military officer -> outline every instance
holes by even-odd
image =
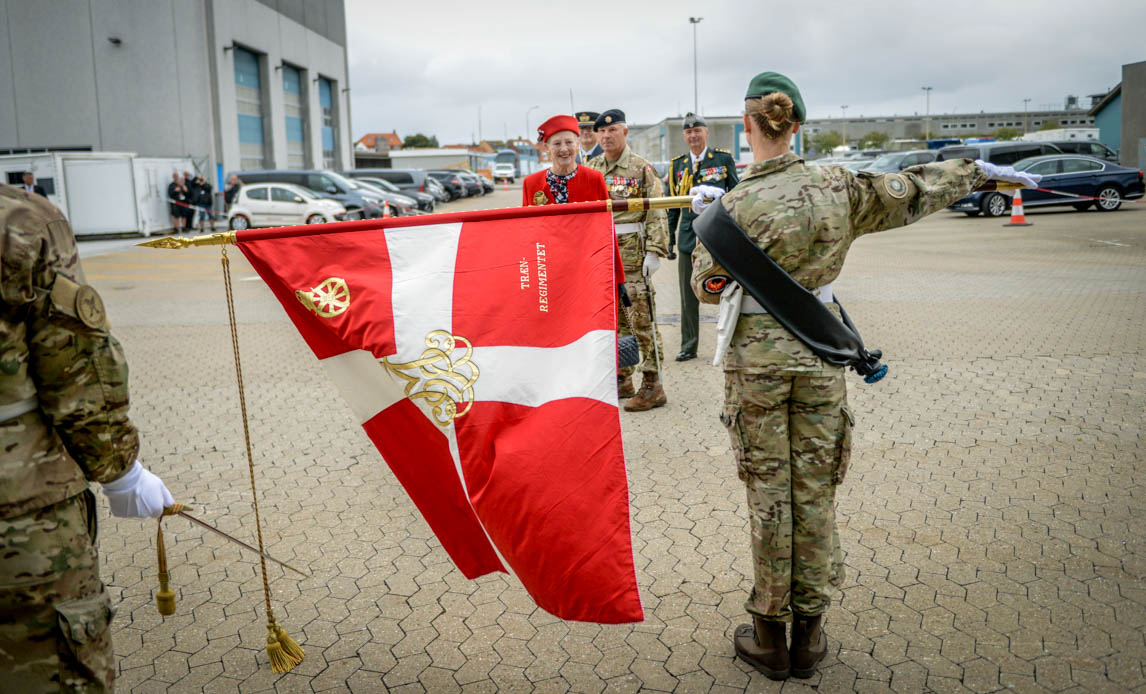
[[[600,114],[590,111],[582,111],[574,114],[578,125],[580,148],[577,160],[577,164],[587,164],[589,160],[603,152],[597,141],[597,134],[594,128],[596,120]]]
[[[771,679],[811,676],[828,650],[821,620],[845,575],[835,521],[835,495],[848,470],[854,417],[847,404],[843,369],[826,363],[763,310],[758,302],[745,296],[724,363],[726,386],[721,418],[729,432],[741,479],[746,483],[754,564],[754,586],[746,605],[754,624],[737,627],[734,637],[736,654]],[[954,202],[992,177],[1033,185],[1037,179],[983,162],[956,160],[918,166],[893,174],[854,173],[842,167],[809,167],[788,146],[807,114],[799,91],[789,79],[771,71],[753,77],[745,98],[744,128],[754,159],[733,191],[698,186],[693,211],[703,210],[705,198],[718,198],[734,222],[795,280],[827,303],[851,243],[862,235],[909,224]],[[714,303],[736,289],[705,247],[699,245],[694,252],[693,289],[701,301]],[[790,647],[784,622],[793,621]]]
[[[708,147],[708,126],[701,117],[690,113],[685,116],[682,126],[684,138],[689,151],[672,159],[668,185],[668,196],[687,195],[691,188],[698,185],[708,185],[730,191],[738,182],[735,161],[728,150]],[[692,266],[692,253],[696,245],[696,239],[691,227],[695,214],[689,209],[672,208],[667,212],[670,240],[675,230],[677,247],[679,251],[678,276],[681,305],[681,348],[675,361],[686,361],[696,357],[699,337],[699,305],[691,288]]]
[[[642,361],[639,367],[642,373],[642,383],[639,390],[634,389],[631,379],[633,368],[625,367],[618,376],[618,397],[631,398],[623,407],[628,411],[642,411],[662,406],[668,401],[660,379],[661,338],[654,324],[655,309],[654,294],[651,278],[668,252],[668,240],[666,218],[663,210],[614,212],[614,219],[626,280],[626,290],[633,303],[631,329],[641,347]],[[628,131],[624,113],[616,108],[601,113],[594,125],[603,153],[589,161],[588,166],[603,173],[610,198],[619,199],[659,197],[662,193],[661,181],[649,162],[632,152],[626,141]],[[627,321],[619,315],[619,325],[625,326]]]
[[[139,465],[137,432],[128,417],[127,367],[121,347],[111,335],[100,297],[84,280],[72,231],[63,216],[45,198],[0,184],[0,520],[0,671],[6,675],[0,688],[11,692],[111,691],[115,670],[111,640],[112,601],[99,577],[96,547],[96,501],[87,483],[100,482],[113,514],[124,517],[157,517],[173,500],[160,479]]]

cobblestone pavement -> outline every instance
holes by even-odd
[[[702,323],[701,359],[667,367],[668,407],[622,417],[631,488],[634,549],[647,621],[633,626],[566,623],[536,609],[520,586],[499,574],[470,582],[458,573],[271,296],[238,254],[232,251],[246,384],[268,551],[309,572],[307,579],[270,568],[278,621],[307,649],[306,660],[288,675],[273,675],[265,655],[261,581],[254,558],[175,517],[164,522],[178,606],[174,617],[160,618],[151,597],[155,584],[154,523],[109,518],[101,496],[102,574],[119,604],[114,631],[122,692],[498,691],[833,692],[1146,691],[1146,457],[1142,431],[1146,397],[1146,205],[1130,205],[1115,214],[1028,211],[1033,227],[1003,228],[1000,221],[941,213],[913,227],[859,240],[836,287],[869,345],[884,349],[892,373],[874,387],[848,378],[857,421],[856,451],[838,504],[849,579],[826,621],[830,651],[814,678],[771,683],[734,659],[729,635],[742,622],[750,575],[745,498],[718,415],[723,378],[711,361],[712,324]],[[135,249],[85,259],[89,279],[101,290],[132,365],[133,414],[143,432],[143,461],[204,518],[252,542],[254,531],[217,249],[170,251]],[[667,352],[677,352],[675,268],[669,264],[656,276]],[[514,205],[520,192],[499,190],[485,205]]]

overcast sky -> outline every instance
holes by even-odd
[[[693,109],[693,63],[691,15],[704,17],[698,28],[700,113],[711,116],[741,114],[745,87],[754,74],[767,70],[782,72],[796,81],[812,118],[839,116],[844,103],[850,116],[924,113],[924,86],[931,86],[931,113],[1022,110],[1024,98],[1031,98],[1030,108],[1061,108],[1065,96],[1103,92],[1120,82],[1122,64],[1146,60],[1141,28],[1146,25],[1146,3],[1141,0],[998,0],[863,2],[852,0],[657,2],[571,2],[468,0],[385,2],[346,0],[353,134],[396,130],[401,137],[418,131],[437,136],[442,143],[469,142],[480,135],[492,139],[525,134],[526,110],[533,138],[537,124],[551,115],[570,112],[570,89],[575,110],[623,109],[631,123],[652,123]]]

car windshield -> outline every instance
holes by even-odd
[[[883,155],[874,160],[868,167],[874,169],[880,168],[896,167],[906,155],[902,153],[884,154]]]
[[[399,188],[390,182],[382,179],[371,178],[366,181],[371,184],[390,192],[396,193],[401,192]]]
[[[359,189],[359,186],[351,180],[336,173],[332,172],[324,172],[324,174],[347,189],[354,190]]]
[[[321,199],[320,196],[309,190],[300,186],[296,186],[288,189],[293,193],[310,200],[316,200]]]

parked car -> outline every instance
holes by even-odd
[[[354,179],[353,181],[360,189],[364,188],[371,194],[381,198],[385,206],[389,207],[392,216],[405,216],[423,214],[419,209],[417,200],[404,194],[392,192],[364,179]]]
[[[1060,149],[1050,143],[1022,141],[998,142],[994,141],[950,146],[938,150],[938,161],[944,161],[961,158],[980,159],[999,165],[1008,166],[1020,160],[1028,157],[1061,153]]]
[[[449,194],[440,182],[431,176],[427,176],[425,180],[425,187],[427,192],[433,195],[437,202],[449,202]]]
[[[1099,211],[1113,211],[1118,209],[1124,200],[1142,198],[1145,190],[1142,171],[1092,157],[1060,154],[1033,157],[1013,163],[1016,170],[1043,175],[1038,188],[1059,191],[1069,195],[1058,195],[1035,189],[1023,189],[1022,196],[1024,207],[1071,205],[1081,212],[1094,205]],[[969,216],[1000,216],[1007,213],[1011,205],[1011,197],[997,192],[975,192],[956,202],[949,209],[965,212]]]
[[[245,183],[289,183],[306,188],[322,196],[329,197],[338,201],[346,208],[348,213],[359,213],[360,217],[377,218],[382,216],[381,200],[377,195],[357,189],[352,181],[332,171],[324,170],[253,170],[236,172],[240,179]]]
[[[362,174],[360,170],[341,172],[356,181],[365,181],[387,193],[404,196],[413,200],[416,204],[416,209],[425,212],[433,212],[435,205],[436,199],[431,193],[408,189],[402,189],[393,183],[381,177],[366,175]]]
[[[246,184],[241,187],[228,214],[228,225],[230,229],[239,230],[255,227],[268,227],[335,222],[346,219],[347,209],[336,200],[321,196],[305,188],[287,183],[266,184]]]
[[[458,175],[455,170],[426,170],[427,175],[437,180],[445,189],[449,196],[449,201],[467,196],[468,194],[466,185]]]
[[[457,176],[463,180],[467,188],[467,194],[471,196],[480,196],[485,195],[485,189],[480,181],[478,176],[464,171],[458,171]]]
[[[395,169],[373,168],[360,168],[343,172],[347,176],[354,178],[369,176],[382,179],[388,181],[397,187],[404,194],[415,192],[428,193],[427,186],[428,177],[424,169]]]
[[[499,182],[504,180],[510,183],[515,183],[516,177],[516,171],[513,162],[494,163],[492,170],[492,174],[495,182]]]
[[[1048,142],[1060,149],[1063,153],[1068,153],[1084,155],[1106,160],[1117,164],[1119,160],[1118,154],[1105,145],[1101,143],[1091,140],[1049,140]]]
[[[886,153],[879,156],[865,166],[862,170],[879,173],[895,173],[913,166],[935,162],[937,158],[937,150],[913,150],[911,151]]]

